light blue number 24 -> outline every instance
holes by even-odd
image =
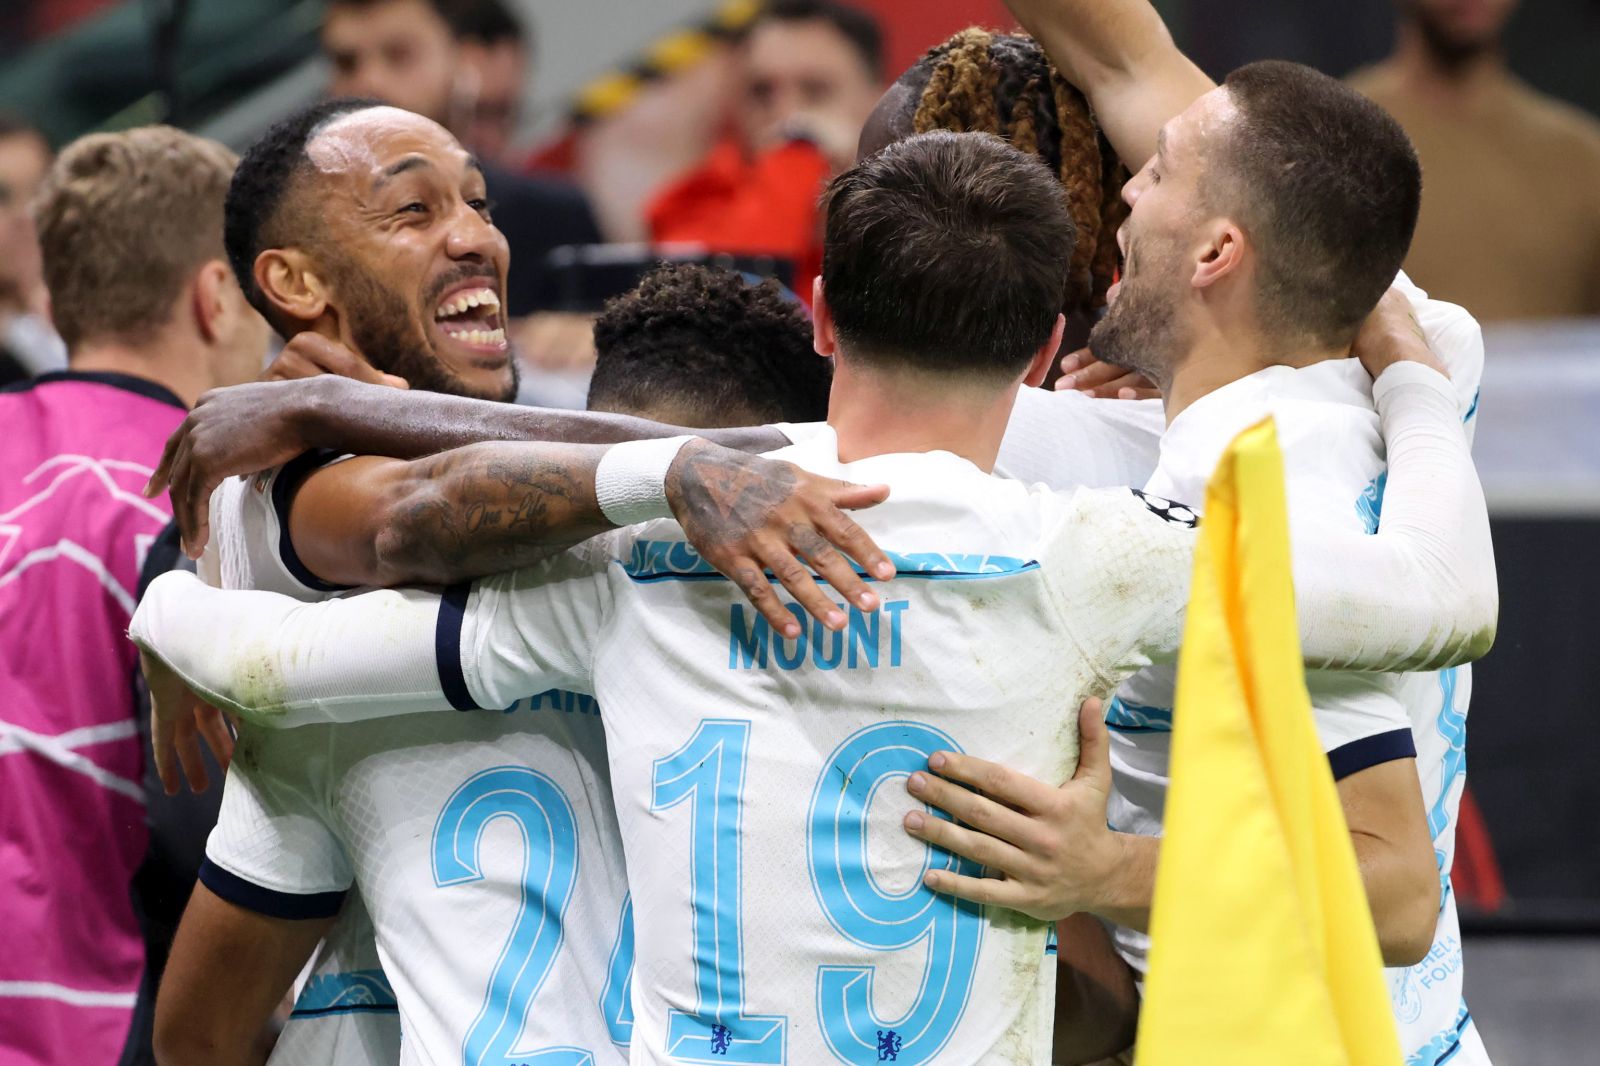
[[[479,772],[463,783],[444,805],[433,834],[433,868],[436,883],[441,887],[477,881],[483,876],[478,853],[484,831],[495,818],[510,818],[520,830],[524,840],[522,893],[512,931],[492,971],[485,1000],[466,1037],[462,1049],[464,1066],[592,1066],[591,1053],[576,1047],[556,1047],[512,1054],[531,1006],[561,947],[562,921],[577,873],[578,837],[571,805],[551,778],[521,766],[503,766]]]

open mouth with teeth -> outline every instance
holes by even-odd
[[[491,288],[479,286],[455,291],[439,304],[434,314],[435,323],[445,338],[471,348],[487,352],[505,352],[507,345],[498,295]]]

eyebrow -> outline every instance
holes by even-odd
[[[375,187],[380,188],[395,178],[407,172],[422,168],[434,168],[434,164],[422,155],[410,155],[385,168],[375,183]],[[467,158],[467,168],[483,173],[483,167],[477,156],[469,154]]]
[[[400,175],[415,169],[433,167],[432,162],[420,155],[412,155],[404,158],[384,169],[376,183],[376,187],[381,187]]]
[[[1156,143],[1156,154],[1164,160],[1166,156],[1166,143],[1167,139],[1166,128],[1164,125],[1158,131]]]

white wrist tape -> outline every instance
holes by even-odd
[[[665,438],[625,442],[614,445],[605,452],[596,468],[595,483],[597,502],[606,518],[619,527],[673,516],[667,502],[664,481],[669,468],[683,446],[695,438],[690,435]]]

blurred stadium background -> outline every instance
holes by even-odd
[[[1493,1055],[1512,1066],[1600,1061],[1600,1030],[1600,752],[1589,717],[1600,705],[1600,435],[1600,318],[1486,321],[1487,357],[1476,455],[1492,509],[1502,591],[1500,642],[1477,670],[1470,733],[1470,804],[1456,868],[1469,944],[1467,996]],[[241,148],[275,118],[324,92],[330,69],[319,50],[322,0],[6,0],[0,7],[0,107],[38,127],[56,148],[82,133],[164,120]],[[736,85],[728,44],[758,6],[744,0],[506,0],[532,43],[502,161],[530,170],[564,170],[589,192],[604,234],[614,242],[643,239],[642,189],[590,187],[613,142],[636,136],[639,115],[672,115],[663,134],[634,153],[658,152],[661,177],[718,127]],[[1314,0],[1268,5],[1251,0],[1156,0],[1180,46],[1215,77],[1251,59],[1281,56],[1342,76],[1382,57],[1392,46],[1396,7],[1388,0]],[[1510,69],[1535,88],[1594,114],[1600,109],[1600,1],[1541,0],[1521,6],[1504,31]],[[931,44],[966,24],[1012,25],[1000,0],[856,0],[882,23],[891,77]],[[594,294],[562,281],[562,271],[586,269],[570,257],[552,261],[541,310],[584,310]],[[550,369],[547,401],[581,403],[582,360]],[[1533,193],[1513,206],[1513,222],[1539,230],[1544,202]],[[1475,256],[1487,264],[1499,250],[1487,239]],[[1527,158],[1530,178],[1557,161]],[[1600,200],[1600,175],[1593,176],[1585,195]],[[1587,253],[1600,263],[1600,232]],[[1450,300],[1426,275],[1417,281]]]

